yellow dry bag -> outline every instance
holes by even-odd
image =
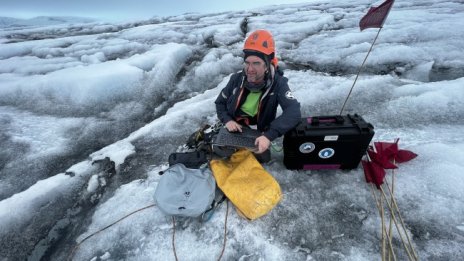
[[[239,150],[231,156],[229,160],[211,160],[210,166],[218,186],[228,198],[244,216],[251,220],[261,217],[270,211],[281,199],[281,190],[279,185],[275,179],[265,170],[250,151],[246,150]]]

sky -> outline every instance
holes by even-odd
[[[38,16],[75,16],[97,18],[102,20],[113,21],[140,19],[146,19],[155,16],[164,16],[177,15],[189,12],[208,13],[227,11],[247,10],[258,7],[279,4],[303,3],[303,0],[258,0],[252,1],[244,0],[224,1],[202,0],[197,1],[183,0],[166,1],[156,0],[116,0],[112,1],[94,0],[69,1],[47,0],[37,1],[31,0],[17,0],[13,1],[2,1],[0,11],[0,16],[20,18],[32,18]]]

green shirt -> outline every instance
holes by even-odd
[[[250,116],[253,117],[257,114],[258,110],[259,101],[261,96],[262,92],[250,92],[246,98],[245,102],[243,104],[240,109],[245,113]]]

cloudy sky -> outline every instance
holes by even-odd
[[[77,16],[98,18],[104,20],[125,20],[150,18],[154,16],[165,16],[182,14],[188,12],[195,12],[206,13],[222,11],[241,10],[245,10],[267,5],[299,3],[308,2],[303,0],[231,0],[227,1],[207,0],[172,0],[168,1],[156,0],[114,0],[110,1],[98,0],[63,1],[57,0],[15,0],[13,1],[2,1],[0,11],[0,16],[14,17],[19,18],[31,18],[37,16]]]

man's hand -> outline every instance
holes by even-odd
[[[230,121],[228,121],[225,126],[226,126],[227,130],[230,132],[234,132],[239,131],[237,132],[242,132],[242,126],[236,122],[232,120]]]
[[[259,154],[262,153],[268,149],[269,149],[271,142],[268,138],[263,135],[256,138],[255,143],[256,147],[257,146],[258,150],[259,151],[255,152]]]

